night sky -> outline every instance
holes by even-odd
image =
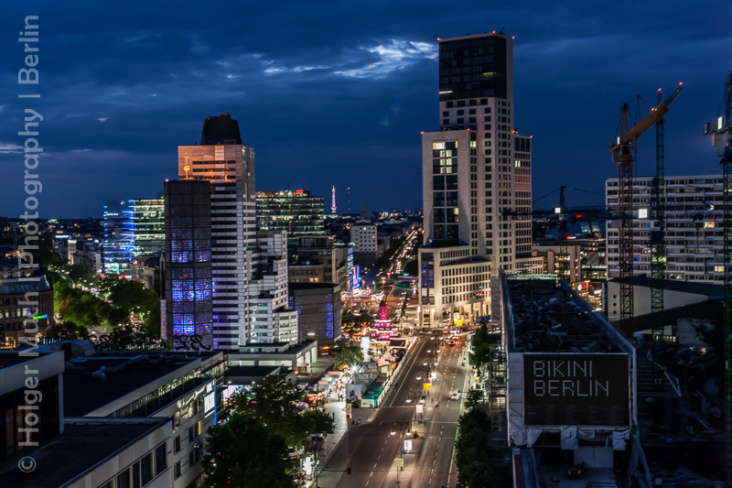
[[[24,108],[32,108],[44,115],[39,139],[45,150],[39,169],[44,187],[39,199],[41,217],[100,217],[104,199],[153,197],[162,191],[164,178],[177,178],[177,146],[199,142],[203,118],[228,111],[239,122],[244,142],[256,149],[257,190],[306,188],[329,201],[331,185],[336,184],[339,212],[347,211],[346,186],[351,186],[350,211],[414,208],[421,205],[420,131],[438,130],[437,39],[496,30],[514,37],[516,127],[519,133],[533,135],[533,190],[537,209],[558,205],[558,187],[566,184],[568,205],[602,205],[605,178],[618,176],[607,148],[618,127],[621,104],[639,95],[654,106],[658,87],[669,95],[681,80],[685,88],[666,117],[666,174],[721,174],[719,158],[702,131],[704,122],[715,120],[721,109],[723,80],[732,68],[732,2],[725,0],[614,2],[585,1],[466,2],[426,1],[415,2],[359,1],[126,1],[121,2],[50,1],[2,2],[1,37],[0,164],[2,168],[0,215],[18,217],[23,209],[22,117]],[[40,83],[36,89],[17,85],[17,71],[23,67],[23,47],[16,39],[26,15],[40,15]],[[641,137],[638,176],[650,176],[655,171],[653,130]],[[17,93],[40,91],[41,100],[17,100]],[[651,108],[643,102],[640,111],[644,116]]]

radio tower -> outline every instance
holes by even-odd
[[[334,184],[332,187],[332,197],[331,212],[334,216],[336,213],[337,208],[336,205],[336,190]]]

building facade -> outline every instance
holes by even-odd
[[[336,284],[318,283],[299,283],[291,285],[290,298],[292,308],[297,310],[300,336],[305,340],[316,340],[320,355],[331,350],[336,341],[341,337],[342,317],[342,306],[340,286]]]
[[[225,113],[218,116],[211,116],[204,120],[201,145],[179,146],[178,155],[179,178],[183,180],[201,180],[210,183],[211,257],[213,288],[213,334],[214,348],[218,350],[235,350],[251,342],[259,343],[277,337],[290,343],[296,343],[296,316],[287,306],[286,232],[271,231],[260,239],[257,232],[255,177],[255,154],[253,148],[242,144],[238,122]]]
[[[421,275],[435,274],[433,281],[420,284],[422,324],[435,324],[454,314],[469,315],[487,306],[490,275],[502,270],[509,273],[531,271],[541,266],[540,260],[531,257],[532,232],[531,215],[531,137],[518,135],[514,128],[513,63],[513,40],[505,35],[493,33],[440,40],[439,88],[440,132],[422,133],[424,245],[419,251]],[[441,267],[449,264],[461,271],[449,270],[450,281],[441,284]],[[459,253],[460,261],[445,257]],[[487,278],[475,283],[475,274]],[[507,211],[515,212],[518,216],[508,217]],[[487,274],[480,271],[486,266],[490,267]]]
[[[44,335],[48,327],[53,324],[54,310],[53,289],[46,276],[38,269],[32,265],[13,256],[0,259],[0,348],[10,348],[22,346],[23,341],[33,340]]]
[[[165,235],[164,226],[164,202],[162,198],[154,199],[109,200],[105,202],[103,215],[104,237],[103,249],[104,271],[131,277],[130,264],[135,256],[163,251]]]
[[[378,243],[377,241],[378,233],[376,225],[364,225],[354,224],[350,230],[351,241],[354,245],[354,258],[356,263],[363,266],[369,266],[373,264],[378,257]]]
[[[325,235],[324,220],[324,197],[312,196],[308,190],[297,189],[293,191],[289,190],[283,191],[262,191],[256,193],[256,210],[259,229],[263,231],[286,231],[291,241],[303,236]]]
[[[204,181],[185,180],[165,181],[166,248],[165,257],[165,324],[163,331],[163,337],[173,344],[174,349],[188,349],[193,336],[198,336],[201,344],[207,348],[212,348],[214,343],[213,318],[213,285],[211,235],[211,199],[209,183]]]
[[[723,175],[694,175],[690,176],[665,176],[661,199],[665,204],[665,228],[663,235],[666,252],[665,279],[717,284],[724,283],[723,232]],[[651,234],[661,230],[658,221],[652,210],[653,177],[642,177],[633,179],[633,256],[634,276],[651,276]],[[619,230],[620,220],[607,220],[607,235],[607,278],[611,279],[619,276]],[[618,178],[606,180],[606,204],[611,214],[618,204]]]

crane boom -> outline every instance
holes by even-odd
[[[618,166],[619,175],[618,180],[618,211],[622,217],[619,227],[618,244],[619,248],[618,269],[618,276],[620,283],[620,322],[629,322],[633,319],[634,309],[633,297],[634,233],[632,220],[633,214],[633,153],[632,149],[640,136],[649,128],[658,123],[669,110],[669,105],[679,94],[684,86],[680,83],[676,90],[632,128],[628,129],[628,105],[624,103],[621,113],[621,134],[616,143],[610,142],[610,150],[613,155],[613,160]]]
[[[667,99],[663,101],[624,135],[618,142],[610,144],[610,152],[614,153],[620,151],[621,146],[636,142],[645,131],[660,121],[669,110],[670,103],[680,94],[683,89],[683,85],[681,82],[676,89]]]

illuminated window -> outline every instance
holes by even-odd
[[[715,221],[705,221],[703,224],[703,228],[705,229],[709,229],[717,227],[716,226]]]
[[[714,268],[714,272],[721,273],[725,272],[724,271],[724,265],[715,265]]]
[[[445,143],[443,142],[436,142],[438,143],[433,143],[433,150],[438,150],[445,149]]]

